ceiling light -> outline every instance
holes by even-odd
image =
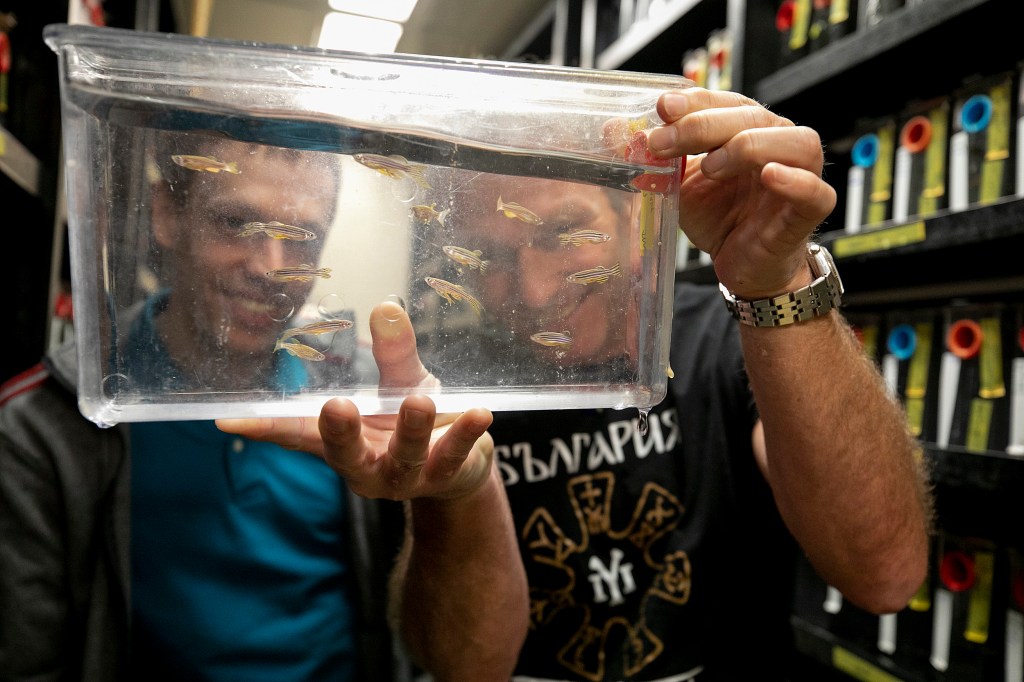
[[[322,48],[360,52],[381,53],[393,53],[404,30],[399,23],[339,12],[330,12],[324,17],[317,45]]]
[[[401,23],[407,22],[418,0],[329,0],[329,5],[333,10]]]

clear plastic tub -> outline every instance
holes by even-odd
[[[679,77],[406,55],[369,55],[82,26],[50,25],[43,36],[59,57],[80,404],[83,415],[103,426],[128,421],[313,414],[333,395],[351,398],[364,414],[392,413],[410,391],[429,391],[441,411],[653,406],[665,395],[681,160],[659,161],[646,154],[642,132],[661,124],[654,105],[661,92],[689,84]],[[391,299],[410,313],[422,361],[440,381],[440,388],[378,387],[367,324],[372,307]]]

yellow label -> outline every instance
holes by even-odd
[[[811,12],[811,4],[812,0],[795,0],[793,20],[789,41],[789,48],[795,51],[801,49],[806,44],[808,35],[808,30]]]
[[[980,381],[979,395],[983,398],[995,399],[1005,396],[1006,391],[1003,375],[1000,324],[999,317],[989,317],[979,320],[982,332],[982,343],[979,351]]]
[[[841,237],[835,240],[831,250],[835,257],[840,258],[866,253],[881,251],[905,245],[924,241],[926,237],[926,229],[924,220],[913,223]]]
[[[876,361],[877,361],[877,345],[878,329],[877,325],[872,324],[861,327],[861,340],[862,346],[867,356]]]
[[[869,200],[868,212],[866,225],[875,225],[885,221],[888,203],[891,197],[892,187],[893,160],[895,151],[895,122],[882,126],[877,132],[878,140],[878,154],[877,159],[872,169],[872,185]]]
[[[656,209],[656,199],[654,193],[643,191],[641,195],[640,218],[640,250],[641,254],[654,247],[654,217]]]
[[[937,107],[929,112],[929,118],[932,128],[932,141],[926,149],[924,186],[919,200],[918,215],[927,216],[939,211],[939,199],[945,195],[946,171],[946,141],[948,134],[947,116],[948,112],[945,107]]]
[[[992,117],[987,129],[985,160],[983,162],[981,172],[981,181],[978,202],[986,203],[1001,198],[1006,161],[1009,156],[1010,124],[1010,83],[1007,81],[992,87],[988,93],[992,102]]]
[[[833,0],[830,7],[829,18],[829,23],[834,25],[843,23],[849,19],[849,0]]]
[[[933,331],[933,324],[926,322],[915,324],[916,348],[909,362],[905,393],[908,398],[923,398],[926,393],[931,352]]]
[[[832,646],[832,665],[838,670],[846,673],[855,679],[865,682],[901,682],[898,678],[884,671],[873,664],[838,646]]]
[[[0,157],[3,157],[5,155],[6,147],[6,133],[0,128]]]
[[[975,552],[974,559],[976,575],[976,582],[971,589],[964,637],[969,641],[976,643],[984,643],[988,640],[993,576],[993,553],[986,551]]]
[[[974,398],[971,402],[968,420],[968,431],[966,437],[965,447],[969,452],[981,454],[987,450],[993,410],[993,401],[981,398]]]
[[[906,415],[909,429],[912,435],[916,437],[921,436],[923,428],[924,404],[924,398],[907,397],[904,402]]]
[[[927,576],[923,582],[909,602],[908,607],[912,610],[918,612],[927,612],[930,608],[931,604],[930,597],[930,581]]]

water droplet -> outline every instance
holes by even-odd
[[[417,185],[413,180],[406,178],[397,181],[393,180],[390,183],[391,193],[396,199],[404,203],[410,202],[417,196]]]
[[[400,321],[403,317],[403,315],[393,307],[387,307],[384,311],[384,319],[389,322],[394,323]],[[396,294],[387,295],[382,303],[392,303],[398,306],[403,311],[407,310],[406,304],[403,298]]]
[[[651,408],[639,408],[639,416],[637,424],[637,431],[642,436],[646,436],[649,428],[649,421],[648,416]]]
[[[295,308],[293,301],[287,294],[279,293],[273,296],[270,301],[270,308],[267,315],[273,320],[277,322],[281,322],[290,318],[294,312]]]
[[[326,295],[319,300],[317,307],[318,313],[327,319],[335,319],[342,316],[342,314],[346,309],[346,304],[343,296],[332,293]]]
[[[116,373],[105,376],[101,383],[101,389],[102,395],[108,398],[117,398],[120,393],[126,390],[130,384],[130,379],[125,375],[120,373]]]

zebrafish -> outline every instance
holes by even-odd
[[[577,284],[584,285],[588,285],[594,283],[604,283],[608,281],[611,276],[621,276],[621,271],[620,264],[617,263],[610,268],[599,266],[571,274],[566,277],[567,281]]]
[[[588,243],[603,243],[609,241],[612,237],[608,234],[593,230],[580,230],[569,233],[563,233],[558,235],[559,240],[562,245],[581,246]]]
[[[236,162],[223,162],[211,157],[195,155],[172,155],[171,160],[176,164],[182,167],[192,170],[214,173],[225,172],[233,174],[241,174]]]
[[[447,208],[441,211],[436,211],[435,204],[428,205],[416,205],[411,207],[411,211],[416,220],[421,222],[428,223],[432,220],[436,220],[443,228],[445,225],[445,221],[451,209]]]
[[[538,225],[543,223],[542,219],[535,213],[519,204],[512,202],[504,202],[499,195],[496,211],[504,213],[506,217],[520,220],[529,224]]]
[[[350,329],[353,325],[352,321],[344,319],[336,319],[312,323],[301,327],[289,328],[282,333],[280,339],[285,340],[300,335],[320,335]]]
[[[415,165],[408,161],[405,157],[398,155],[387,156],[369,153],[357,153],[353,157],[357,162],[386,176],[395,179],[400,179],[404,177],[409,177],[421,187],[427,189],[431,188],[423,175],[424,171],[422,166]]]
[[[531,340],[541,345],[551,347],[559,347],[563,348],[571,346],[572,340],[569,331],[556,332],[548,331],[536,333],[530,336]]]
[[[236,236],[243,237],[250,236],[261,232],[275,239],[285,239],[301,241],[317,240],[317,234],[309,230],[299,227],[282,223],[277,221],[267,222],[254,222],[245,223],[242,227],[242,231]]]
[[[297,281],[306,282],[311,281],[313,277],[320,277],[326,279],[330,279],[331,268],[326,267],[315,269],[309,264],[301,264],[301,265],[282,268],[266,272],[266,276],[276,281],[284,282]]]
[[[482,252],[479,250],[471,250],[461,247],[451,245],[447,245],[442,247],[443,252],[453,260],[461,264],[477,269],[481,272],[485,272],[490,262],[482,259]]]
[[[471,306],[475,313],[480,316],[483,310],[482,304],[463,287],[444,280],[427,276],[424,281],[448,302],[453,303],[458,300],[464,301]]]
[[[314,361],[322,361],[326,359],[325,355],[314,348],[298,342],[289,342],[280,338],[275,342],[274,352],[284,350],[294,356],[305,360]]]

